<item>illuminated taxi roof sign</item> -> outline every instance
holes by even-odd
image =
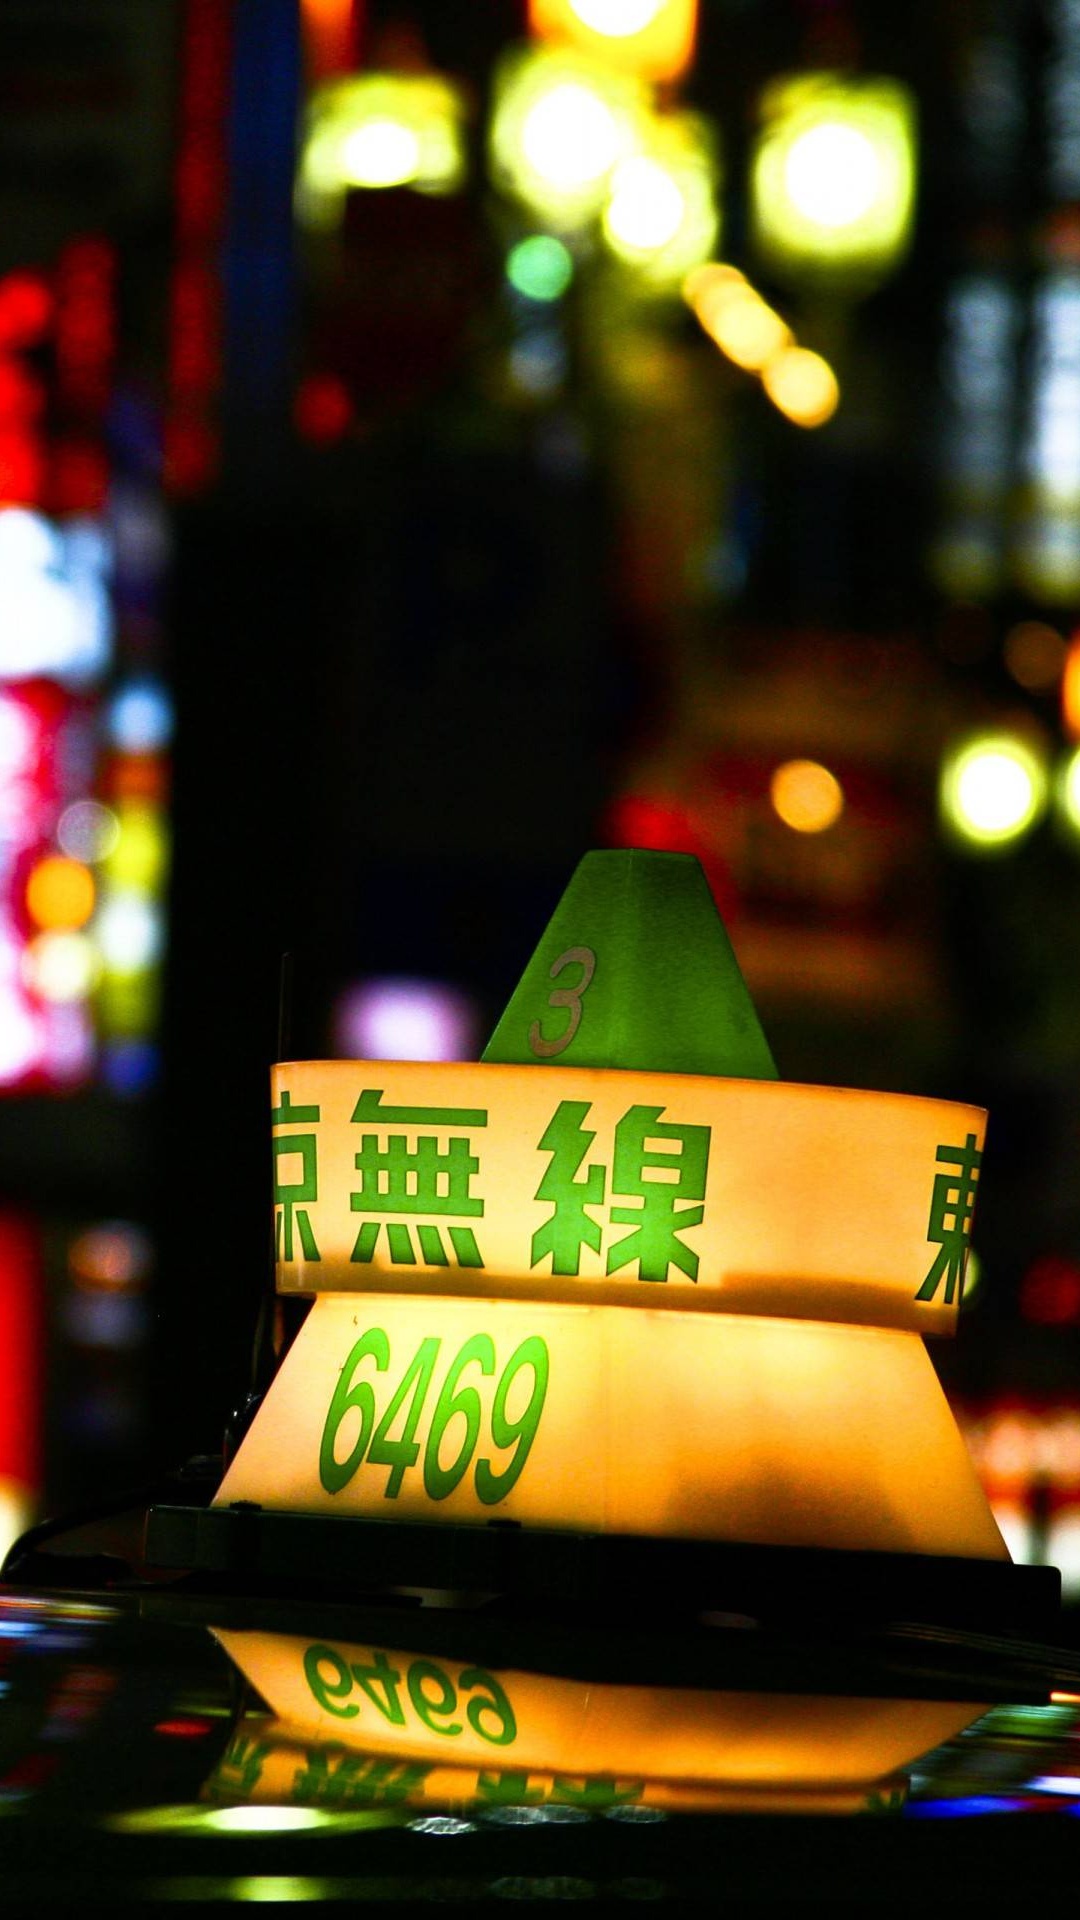
[[[782,1084],[698,864],[687,856],[615,851],[587,856],[558,907],[479,1066],[297,1061],[274,1068],[275,1231],[279,1290],[317,1295],[213,1503],[253,1503],[314,1527],[331,1515],[476,1529],[495,1519],[555,1532],[808,1549],[836,1548],[1000,1562],[1009,1558],[919,1335],[955,1326],[981,1161],[985,1114],[950,1103]]]

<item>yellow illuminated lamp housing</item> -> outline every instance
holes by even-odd
[[[304,225],[317,228],[333,227],[339,218],[348,190],[408,187],[427,194],[448,194],[460,188],[465,176],[464,95],[450,80],[431,74],[368,73],[328,81],[314,91],[308,110],[297,174],[297,212]]]
[[[314,1304],[228,1469],[213,1506],[251,1503],[283,1513],[483,1528],[490,1520],[577,1534],[1004,1560],[1009,1559],[920,1337],[955,1325],[981,1163],[984,1114],[952,1103],[782,1084],[698,862],[684,855],[614,851],[587,856],[562,899],[478,1067],[349,1062],[286,1062],[274,1070],[275,1229],[280,1291],[315,1293]]]
[[[648,108],[645,92],[638,82],[574,51],[539,47],[512,50],[497,67],[490,133],[491,168],[496,184],[516,197],[548,224],[568,232],[589,224],[605,207],[615,167],[638,150],[637,129]]]
[[[672,1810],[855,1811],[884,1789],[904,1793],[902,1769],[973,1722],[985,1709],[969,1701],[860,1698],[597,1682],[512,1668],[493,1671],[455,1659],[388,1647],[256,1631],[215,1629],[217,1641],[275,1718],[242,1722],[206,1785],[205,1798],[288,1804],[296,1780],[305,1782],[304,1804],[339,1806],[334,1777],[356,1781],[366,1760],[375,1780],[387,1781],[388,1762],[399,1766],[393,1800],[410,1806],[547,1804],[589,1807],[640,1805]],[[255,1748],[264,1754],[258,1771],[249,1764]]]
[[[674,81],[686,72],[693,58],[697,23],[698,0],[529,0],[529,25],[534,34],[548,40],[568,43],[615,68],[652,82]]]
[[[860,282],[875,279],[899,262],[912,230],[916,173],[915,111],[911,93],[897,81],[879,78],[851,79],[824,72],[776,80],[766,89],[761,102],[761,125],[752,162],[751,193],[753,230],[760,255],[775,271]]]

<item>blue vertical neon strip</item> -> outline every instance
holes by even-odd
[[[293,189],[301,75],[299,10],[295,0],[233,0],[233,62],[229,138],[230,191],[223,263],[225,319],[225,400],[228,466],[239,478],[254,469],[273,472],[275,455],[283,451],[288,416],[294,287]]]

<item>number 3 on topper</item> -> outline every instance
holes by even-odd
[[[582,1015],[582,999],[594,976],[596,965],[596,953],[586,946],[575,946],[567,950],[554,961],[549,970],[549,978],[556,979],[571,962],[582,966],[582,976],[575,986],[554,988],[548,996],[548,1005],[569,1010],[569,1022],[563,1032],[554,1039],[545,1039],[539,1020],[534,1020],[528,1033],[528,1044],[533,1054],[540,1058],[551,1058],[561,1053],[572,1041],[579,1027]]]

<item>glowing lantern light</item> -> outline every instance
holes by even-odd
[[[715,191],[719,174],[712,129],[698,116],[682,114],[642,117],[637,132],[638,150],[621,160],[612,173],[609,198],[603,216],[603,233],[610,248],[625,264],[638,268],[654,283],[676,283],[708,257],[718,240],[719,222]]]
[[[887,271],[901,256],[911,231],[915,181],[914,107],[909,92],[896,81],[880,79],[850,80],[823,73],[776,81],[764,92],[761,109],[763,124],[752,167],[752,205],[756,239],[762,253],[775,268],[867,280]]]
[[[573,277],[574,267],[573,257],[567,247],[554,236],[536,234],[529,236],[516,244],[509,253],[506,264],[507,278],[516,291],[528,299],[540,302],[556,301],[565,293]]]
[[[26,891],[26,906],[31,919],[42,929],[73,929],[83,926],[93,914],[96,892],[93,876],[81,862],[62,855],[50,855],[38,862],[29,875]]]
[[[529,0],[529,23],[534,33],[543,38],[569,43],[617,68],[651,81],[675,80],[687,70],[693,58],[697,16],[697,0]]]
[[[550,221],[567,229],[586,224],[602,210],[615,164],[635,151],[635,127],[644,107],[641,92],[633,83],[573,54],[539,49],[513,53],[503,62],[496,77],[495,104],[490,137],[492,168],[496,181]]]
[[[943,761],[940,784],[940,803],[943,822],[954,838],[970,848],[983,851],[1002,849],[1023,837],[1034,825],[1044,810],[1047,797],[1047,779],[1043,759],[1024,741],[1013,734],[980,735],[954,748]]]
[[[840,395],[839,384],[832,369],[824,358],[810,350],[792,345],[778,352],[762,367],[762,383],[767,394],[780,411],[795,424],[810,428],[822,425],[833,416],[839,404]]]
[[[298,213],[309,226],[328,227],[337,221],[348,189],[382,190],[403,186],[433,195],[453,192],[461,185],[465,170],[463,94],[448,81],[435,75],[371,73],[332,80],[317,88],[312,97],[298,171]]]
[[[770,785],[770,797],[776,813],[794,831],[813,834],[827,830],[839,819],[844,807],[843,791],[835,776],[820,764],[805,759],[785,763],[775,770]]]

